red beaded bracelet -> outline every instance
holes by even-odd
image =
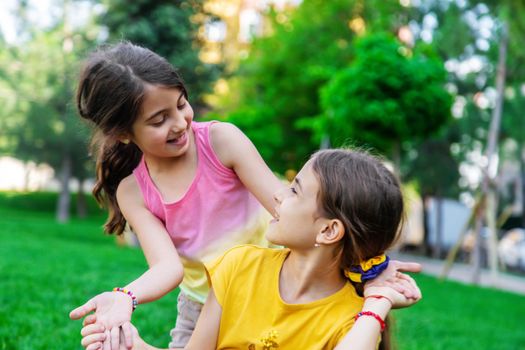
[[[116,287],[112,289],[115,292],[121,292],[126,294],[131,297],[132,301],[132,311],[136,311],[135,310],[138,304],[138,302],[135,295],[129,290],[128,290],[124,288]]]
[[[369,311],[361,311],[363,312],[359,312],[355,317],[355,321],[357,321],[359,317],[364,316],[371,316],[375,318],[380,324],[380,330],[381,332],[385,329],[386,325],[383,319],[377,314],[373,312]]]

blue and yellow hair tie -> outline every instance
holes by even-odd
[[[345,276],[354,282],[359,283],[363,283],[367,281],[375,278],[388,267],[389,257],[383,254],[384,255],[377,256],[362,262],[358,265],[351,266],[349,270],[345,270]]]

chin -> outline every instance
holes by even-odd
[[[278,236],[271,227],[266,232],[265,237],[269,242],[275,245],[283,245],[283,244],[278,238]]]

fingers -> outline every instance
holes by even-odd
[[[69,317],[74,320],[80,319],[96,309],[96,304],[94,300],[90,298],[90,300],[81,306],[80,306],[76,308],[70,312]]]
[[[86,316],[83,321],[83,325],[84,327],[91,324],[96,323],[96,314],[93,314]]]
[[[121,339],[120,341],[124,343],[127,349],[131,349],[133,346],[133,334],[132,327],[130,322],[125,322],[121,327],[122,332],[121,333]]]
[[[86,350],[98,350],[102,349],[102,342],[95,342],[97,343],[93,343],[86,347]]]
[[[102,350],[111,350],[111,335],[109,330],[105,330],[106,340],[104,341]]]
[[[91,325],[84,326],[81,330],[81,334],[83,338],[89,335],[98,334],[104,334],[105,328],[100,324],[89,324]]]
[[[422,295],[420,290],[415,280],[410,276],[406,274],[400,273],[399,274],[399,278],[404,280],[407,281],[407,287],[410,291],[410,295],[405,294],[406,297],[409,298],[418,300],[422,298]]]
[[[105,333],[103,333],[97,332],[99,333],[95,333],[84,336],[81,341],[81,345],[85,348],[88,349],[93,350],[101,348],[102,342],[104,342],[106,338],[106,337]]]
[[[120,329],[120,328],[121,327],[113,327],[110,331],[111,349],[112,350],[119,350]]]
[[[423,269],[422,268],[421,264],[413,262],[404,262],[396,260],[393,260],[389,263],[393,264],[396,270],[406,272],[419,272]]]

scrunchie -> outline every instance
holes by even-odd
[[[389,257],[383,254],[362,262],[358,265],[352,266],[349,270],[345,270],[344,275],[352,281],[358,283],[363,283],[367,281],[375,278],[388,267]]]

